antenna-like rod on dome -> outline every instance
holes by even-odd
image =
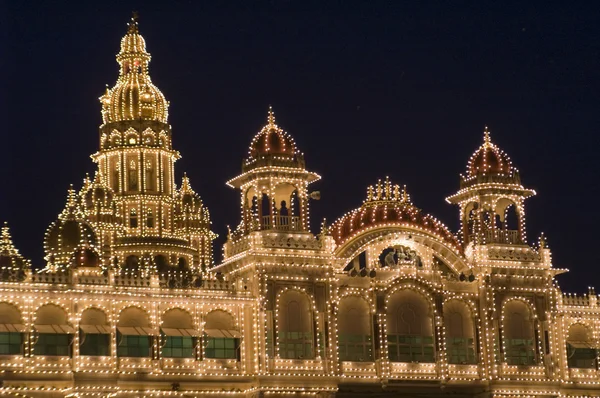
[[[138,33],[138,23],[139,15],[137,11],[133,11],[132,14],[131,22],[129,23],[128,24],[128,33]]]
[[[487,124],[484,129],[484,142],[485,144],[489,144],[491,143],[491,139],[490,132],[487,126]]]
[[[269,105],[268,116],[268,117],[267,121],[269,126],[271,127],[275,126],[275,118],[273,109],[271,105]]]

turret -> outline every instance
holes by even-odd
[[[489,243],[508,245],[526,245],[526,236],[524,200],[535,195],[535,191],[525,188],[521,183],[519,173],[506,153],[491,141],[490,134],[486,126],[484,134],[484,142],[474,153],[468,161],[466,174],[461,175],[460,190],[455,194],[446,199],[449,203],[458,204],[460,208],[461,230],[460,234],[462,242],[465,247],[471,243],[482,245]]]
[[[306,170],[304,156],[298,149],[292,137],[276,124],[273,109],[269,108],[267,123],[256,135],[250,145],[248,156],[242,164],[242,174],[229,181],[228,185],[241,191],[242,220],[234,235],[244,235],[256,230],[270,230],[308,233],[310,229],[309,218],[309,200],[308,185],[320,179],[319,175]]]

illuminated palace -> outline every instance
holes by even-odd
[[[172,146],[167,100],[149,77],[150,57],[135,20],[131,21],[117,57],[120,77],[101,97],[102,115],[98,151],[91,156],[97,167],[94,177],[85,177],[82,187],[68,189],[65,207],[44,236],[45,268],[34,270],[15,248],[6,224],[0,234],[0,395],[19,397],[224,397],[303,396],[324,398],[370,396],[545,397],[600,397],[597,347],[600,334],[600,307],[594,290],[583,296],[564,295],[554,278],[565,270],[553,268],[550,250],[542,236],[534,246],[526,243],[525,200],[536,193],[521,184],[520,175],[507,155],[494,144],[487,129],[482,143],[469,160],[457,192],[445,200],[456,205],[462,223],[457,235],[412,203],[407,189],[384,178],[368,188],[362,205],[311,233],[309,204],[320,196],[308,186],[321,177],[307,169],[304,157],[291,137],[278,126],[271,109],[265,125],[253,138],[240,175],[227,182],[241,197],[240,224],[228,233],[221,263],[214,264],[212,253],[213,234],[208,210],[186,176],[175,182],[174,164],[180,155]]]

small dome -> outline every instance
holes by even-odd
[[[481,175],[491,175],[512,176],[515,170],[508,155],[497,146],[491,142],[490,134],[486,127],[484,135],[484,142],[475,152],[471,157],[468,163],[466,177],[471,178]]]
[[[71,188],[68,195],[67,205],[56,221],[52,223],[45,234],[44,245],[46,255],[46,259],[51,265],[61,267],[67,267],[72,264],[73,257],[75,253],[85,249],[93,249],[97,243],[97,238],[92,226],[82,219],[78,201],[74,190]]]
[[[459,252],[461,248],[458,239],[452,234],[446,226],[432,216],[423,213],[411,203],[410,198],[406,190],[398,185],[392,185],[387,177],[383,185],[380,180],[376,185],[368,188],[367,198],[361,207],[348,213],[336,221],[330,226],[329,230],[337,244],[341,245],[363,232],[375,227],[396,225],[420,230],[445,242]]]
[[[102,209],[110,209],[113,205],[114,192],[107,184],[100,170],[98,170],[94,178],[93,182],[89,182],[89,179],[86,180],[80,194],[82,198],[83,202],[82,201],[83,207],[87,210],[91,210],[99,207]]]
[[[254,138],[251,143],[249,150],[249,161],[265,156],[272,155],[279,155],[285,157],[294,157],[297,153],[297,148],[293,138],[276,124],[275,121],[274,113],[270,107],[268,115],[268,122]]]
[[[134,19],[129,25],[127,34],[123,38],[121,42],[121,50],[117,56],[117,60],[120,65],[120,75],[115,86],[111,89],[107,89],[105,93],[101,98],[103,122],[108,123],[130,120],[151,120],[166,123],[168,116],[168,103],[161,91],[153,84],[148,72],[148,65],[151,58],[150,54],[146,51],[144,38],[139,34],[137,21]]]

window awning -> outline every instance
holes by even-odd
[[[205,329],[204,332],[207,336],[211,337],[220,338],[241,338],[241,334],[239,331],[235,330],[213,329]]]
[[[48,334],[74,334],[75,330],[71,326],[67,325],[34,325],[35,330],[39,333]]]
[[[80,325],[80,329],[85,333],[90,334],[109,334],[111,333],[111,329],[109,326],[101,325]]]
[[[152,328],[144,327],[117,327],[118,331],[123,335],[132,335],[151,336],[155,334],[154,330]]]
[[[192,329],[188,329],[168,328],[161,328],[162,332],[167,336],[179,336],[190,337],[194,337],[198,336],[198,332],[196,330]]]
[[[594,345],[589,342],[581,341],[568,341],[567,343],[573,347],[574,348],[578,348],[595,349]]]
[[[25,332],[26,330],[25,326],[21,324],[0,324],[0,332],[5,333],[9,332],[12,333],[18,333]]]

